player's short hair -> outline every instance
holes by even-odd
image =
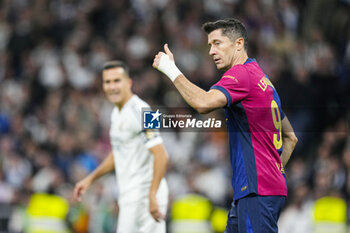
[[[105,62],[103,65],[102,71],[114,68],[120,68],[118,67],[122,68],[127,76],[130,77],[130,72],[129,68],[123,61],[117,60],[113,60],[111,61]]]
[[[238,38],[242,37],[244,40],[244,48],[247,52],[248,46],[248,37],[246,29],[242,22],[236,19],[232,18],[228,18],[226,19],[219,20],[212,22],[207,22],[202,25],[202,29],[208,34],[215,30],[220,29],[222,29],[222,34],[228,37],[231,41],[235,41]]]

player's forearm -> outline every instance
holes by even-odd
[[[283,140],[283,151],[281,155],[281,161],[284,167],[285,167],[289,160],[294,149],[296,145],[298,140],[296,136],[292,137],[284,137]]]
[[[215,109],[210,108],[210,99],[208,99],[208,93],[191,82],[183,75],[180,75],[175,79],[174,84],[175,86],[186,102],[193,108],[200,113],[207,113]]]
[[[298,140],[294,132],[293,128],[288,119],[287,116],[285,116],[282,121],[282,139],[283,151],[281,155],[281,159],[283,166],[286,166],[296,145]]]
[[[152,147],[150,150],[154,157],[153,176],[152,182],[151,184],[149,196],[155,196],[159,187],[160,183],[166,172],[166,170],[168,158],[166,151],[163,145],[162,144]]]
[[[113,154],[111,151],[108,155],[96,169],[90,174],[89,174],[88,178],[92,180],[90,181],[93,182],[102,176],[114,170],[114,161]]]

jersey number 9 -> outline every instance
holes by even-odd
[[[282,146],[282,125],[280,112],[276,101],[274,100],[272,100],[271,105],[271,109],[273,122],[275,127],[278,131],[278,133],[273,134],[273,141],[274,145],[277,150],[281,148]]]

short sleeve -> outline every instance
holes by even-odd
[[[250,88],[250,84],[249,77],[248,73],[243,65],[236,65],[223,74],[223,75],[219,81],[210,88],[211,89],[215,89],[221,91],[226,96],[227,100],[227,106],[229,106],[233,103],[238,102],[242,100],[248,96]]]
[[[158,130],[150,129],[146,129],[142,131],[143,136],[144,134],[145,144],[148,149],[149,149],[156,145],[164,143],[163,142],[163,141]]]
[[[143,111],[152,111],[151,107],[145,102],[143,100],[139,99],[137,103],[131,107],[131,111],[133,112],[134,120],[135,120],[131,127],[133,127],[136,133],[136,135],[141,136],[144,143],[144,144],[148,150],[149,149],[156,145],[164,143],[163,142],[163,141],[158,130],[156,129],[143,129],[142,125],[143,119]]]

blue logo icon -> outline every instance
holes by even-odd
[[[160,117],[161,119],[161,114],[158,109],[156,112],[152,111],[144,111],[143,114],[143,128],[146,129],[160,129],[161,123]]]

